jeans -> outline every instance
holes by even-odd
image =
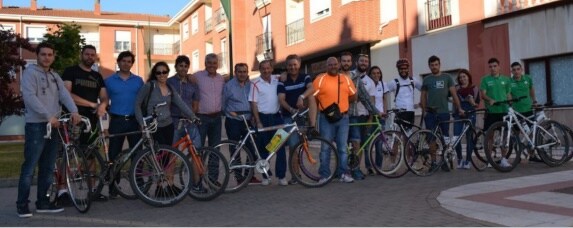
[[[292,133],[287,142],[290,151],[294,150],[296,146],[300,143],[300,139],[298,134],[294,133]],[[284,116],[282,117],[285,124],[289,124],[294,123],[294,120],[289,116]],[[283,130],[289,132],[292,128],[293,127],[290,127]]]
[[[239,142],[247,135],[248,130],[243,121],[229,118],[225,118],[225,128],[228,139],[231,140]],[[245,145],[253,157],[253,159],[257,159],[255,154],[254,153],[254,148],[252,144],[250,139],[247,139],[247,140]],[[232,152],[235,149],[233,148]]]
[[[365,165],[367,169],[373,168],[372,167],[372,166],[369,155],[365,153],[367,152],[366,149],[364,153],[365,159]],[[382,163],[382,157],[379,156],[379,153],[376,153],[376,157],[374,158],[377,165],[378,166],[380,166]],[[380,134],[383,134],[385,123],[385,119],[380,118],[379,121],[379,122],[382,126]],[[382,151],[382,143],[384,142],[378,143],[380,144],[375,145],[376,149],[376,151]],[[376,128],[376,126],[370,128],[369,134],[372,134]],[[371,143],[375,140],[374,138]]]
[[[130,132],[135,131],[139,131],[140,129],[139,125],[135,118],[127,119],[120,117],[111,117],[108,130],[109,134],[116,134]],[[133,148],[139,140],[142,134],[133,134],[133,135],[113,137],[109,138],[109,159],[113,161],[122,150],[126,136],[128,141],[130,148]]]
[[[207,146],[206,141],[208,138],[208,146],[213,147],[220,144],[221,140],[222,120],[220,115],[210,116],[202,114],[198,114],[199,119],[200,117],[201,124],[199,127],[199,131],[201,139],[201,146]]]
[[[347,114],[344,115],[342,119],[335,123],[330,123],[328,121],[323,113],[319,113],[319,130],[321,137],[325,138],[329,142],[335,141],[338,154],[339,158],[339,167],[337,171],[338,174],[348,174],[347,153],[347,147],[346,143],[348,138],[349,126],[349,118]],[[322,144],[320,155],[320,162],[319,173],[321,178],[325,178],[331,175],[329,167],[330,167],[330,153],[327,151],[328,147]]]
[[[473,136],[473,132],[469,128],[465,135],[466,137],[466,156],[465,160],[467,161],[471,161],[471,155],[474,148]],[[455,122],[454,125],[454,135],[457,137],[464,137],[459,135],[463,132],[464,125],[464,122]],[[466,118],[463,118],[456,114],[453,115],[453,116],[455,120],[465,119],[469,119],[471,121],[472,125],[475,125],[476,119],[475,113]],[[462,160],[462,148],[461,141],[457,144],[455,148],[458,160]]]
[[[186,123],[181,129],[177,129],[177,128],[174,129],[173,138],[173,144],[180,140],[180,139],[186,135],[185,129],[187,129],[187,131],[195,147],[198,148],[202,147],[200,133],[199,135],[199,130],[197,126],[193,124]],[[172,118],[173,120],[173,124],[178,124],[179,122],[179,118]]]
[[[36,206],[45,206],[50,203],[47,194],[49,188],[53,181],[56,156],[57,156],[57,146],[59,139],[57,129],[53,129],[51,139],[45,139],[44,136],[47,130],[46,128],[47,122],[40,123],[26,123],[25,128],[24,163],[22,164],[18,188],[17,206],[23,206],[29,204],[29,195],[35,168],[38,164],[38,174],[37,197]]]
[[[426,114],[424,118],[426,129],[433,131],[436,126],[438,122],[449,121],[450,119],[450,114],[448,113],[440,113],[436,114],[434,113],[426,112]],[[449,137],[449,123],[443,123],[439,125],[443,136],[445,137]]]
[[[278,154],[276,155],[275,170],[276,174],[279,179],[285,178],[286,174],[286,165],[287,167],[285,148],[284,150],[284,146],[274,152]],[[262,159],[266,159],[269,154],[265,147],[271,140],[276,131],[269,131],[265,132],[258,133],[257,140],[257,147]],[[275,114],[267,114],[259,113],[259,117],[263,127],[266,127],[283,124],[283,121],[279,113]]]

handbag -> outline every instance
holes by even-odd
[[[336,123],[337,122],[343,118],[343,116],[338,105],[338,104],[340,100],[340,73],[338,76],[338,96],[337,94],[338,99],[337,103],[334,103],[325,108],[322,105],[319,100],[319,105],[324,108],[321,112],[324,114],[328,122],[332,123]]]

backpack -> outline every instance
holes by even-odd
[[[151,83],[151,87],[148,93],[146,98],[142,104],[141,108],[142,114],[144,117],[148,115],[147,113],[147,109],[150,98],[152,93],[156,86],[154,79],[149,82]],[[173,99],[173,89],[172,89],[170,84],[167,84],[167,86],[169,90],[171,98]]]
[[[396,84],[396,86],[394,102],[396,102],[397,95],[399,94],[400,88],[401,87],[407,86],[411,86],[412,88],[413,91],[415,87],[414,85],[414,82],[412,78],[408,78],[410,79],[410,85],[400,85],[400,83],[398,79],[396,77],[394,80]]]

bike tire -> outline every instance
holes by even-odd
[[[290,157],[289,167],[291,172],[291,176],[303,186],[312,188],[321,187],[332,181],[339,167],[339,157],[336,149],[332,143],[321,137],[318,136],[309,138],[302,139],[293,151]],[[327,161],[329,162],[328,170],[320,171],[321,164]],[[323,146],[326,152],[323,157],[321,155]],[[319,180],[324,179],[323,182]]]
[[[389,130],[391,131],[384,131],[378,134],[370,145],[369,153],[371,164],[375,171],[381,175],[390,178],[395,178],[400,177],[407,173],[408,169],[403,165],[404,155],[403,156],[405,145],[405,136],[400,131]]]
[[[522,151],[521,144],[518,136],[512,134],[509,138],[509,142],[507,142],[507,134],[511,134],[512,129],[507,129],[507,122],[496,122],[490,126],[486,133],[485,137],[484,146],[485,153],[489,164],[495,169],[500,172],[510,172],[520,163],[521,159],[521,155]],[[512,166],[508,167],[504,167],[499,164],[503,157],[504,157],[509,161],[507,162]],[[503,154],[503,148],[505,144],[509,145],[505,156],[502,156]]]
[[[477,130],[472,134],[473,136],[474,148],[472,155],[471,162],[473,167],[478,171],[483,171],[487,168],[489,163],[488,162],[485,152],[485,145],[484,147],[485,136],[482,130]]]
[[[225,157],[217,150],[211,147],[202,147],[197,151],[201,156],[201,161],[193,161],[191,156],[187,155],[191,161],[194,176],[193,179],[192,186],[188,194],[192,198],[199,201],[209,201],[216,198],[225,192],[229,179],[229,166]],[[197,166],[202,166],[204,170],[197,170]]]
[[[571,144],[573,141],[573,130],[569,127],[565,125],[561,125],[564,127],[568,134],[569,143]],[[569,162],[572,158],[573,160],[573,151],[569,150],[569,151],[568,155],[564,162],[565,163]]]
[[[85,157],[83,152],[77,147],[73,145],[69,145],[66,149],[63,159],[63,170],[65,170],[66,183],[67,185],[71,200],[75,208],[81,213],[85,213],[89,210],[91,203],[91,189],[90,174],[86,157]]]
[[[536,144],[541,145],[554,142],[553,137],[557,137],[557,145],[550,146],[549,148],[538,148],[537,151],[539,155],[545,164],[551,167],[556,167],[564,163],[567,159],[570,152],[569,149],[570,142],[569,141],[569,135],[567,131],[563,126],[563,125],[553,120],[547,120],[540,123],[539,127],[544,129],[549,132],[549,135],[539,128],[536,132]]]
[[[238,142],[230,140],[224,140],[213,148],[217,149],[226,158],[229,168],[228,182],[225,189],[225,193],[232,193],[237,192],[246,187],[254,176],[254,167],[252,168],[244,167],[244,165],[254,165],[256,161],[255,160],[251,152],[246,145],[239,150],[234,153],[239,144]]]
[[[178,150],[168,145],[157,145],[155,152],[149,149],[139,152],[134,158],[130,170],[130,179],[131,187],[137,195],[139,199],[152,206],[159,207],[165,207],[172,206],[182,201],[187,195],[190,189],[192,181],[192,172],[190,163],[186,156]]]
[[[408,138],[407,145],[412,145],[408,147],[410,151],[405,153],[411,155],[406,157],[406,164],[409,170],[418,176],[429,176],[436,172],[444,163],[443,142],[435,134],[428,130],[417,130]],[[435,160],[431,157],[432,150],[435,150]],[[431,148],[434,144],[435,149]]]
[[[133,156],[125,161],[117,167],[115,167],[115,175],[113,180],[110,184],[116,189],[119,196],[126,199],[130,200],[134,200],[138,198],[137,194],[136,194],[132,188],[129,177],[130,175],[130,170]],[[128,150],[125,150],[120,153],[125,154],[129,152]]]

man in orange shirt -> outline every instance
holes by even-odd
[[[339,61],[334,57],[327,58],[327,72],[317,77],[313,82],[314,94],[317,101],[320,112],[319,117],[319,130],[322,137],[329,141],[335,140],[339,157],[339,168],[336,173],[340,175],[340,182],[351,183],[355,180],[349,175],[347,163],[347,148],[346,143],[348,138],[349,126],[349,118],[347,114],[349,107],[349,103],[357,99],[355,86],[349,77],[344,74],[339,74]],[[326,177],[330,176],[329,164],[330,160],[327,148],[322,146],[320,156],[320,161],[327,161],[320,164],[319,172],[321,176],[319,183],[327,180]],[[337,104],[342,114],[342,118],[334,123],[327,120],[326,116],[323,112],[325,108],[333,104]]]

